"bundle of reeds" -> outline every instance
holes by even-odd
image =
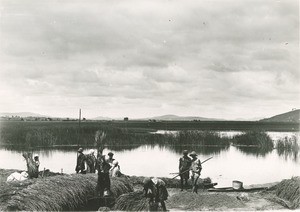
[[[127,194],[124,194],[120,196],[117,198],[113,209],[115,210],[124,211],[148,211],[150,210],[148,201],[146,197],[144,196],[143,191],[134,191],[136,192],[131,192]]]
[[[276,188],[275,192],[278,197],[284,199],[284,200],[288,200],[291,204],[288,204],[290,208],[299,208],[300,206],[300,177],[292,177],[294,178],[284,180],[282,181],[277,185],[276,184]]]
[[[97,174],[89,174],[83,175],[75,174],[73,175],[60,175],[51,177],[34,179],[18,182],[6,183],[0,186],[0,211],[18,210],[33,211],[57,211],[70,210],[85,209],[89,199],[96,196]],[[130,192],[133,190],[131,184],[125,179],[115,178],[111,180],[111,189],[112,193],[115,198],[122,194]]]

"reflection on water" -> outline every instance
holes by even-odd
[[[268,154],[273,151],[273,149],[267,148],[254,147],[250,146],[252,147],[246,146],[236,146],[237,149],[244,153],[257,156],[264,156]]]
[[[213,158],[203,165],[202,177],[211,177],[215,183],[217,181],[219,186],[231,186],[232,180],[239,180],[243,181],[245,185],[270,182],[278,181],[285,178],[289,178],[293,176],[300,175],[299,170],[299,161],[296,161],[289,157],[284,157],[275,150],[261,155],[253,153],[257,150],[250,148],[241,150],[236,147],[208,147],[194,146],[192,147],[182,146],[144,145],[140,146],[131,146],[126,148],[115,147],[103,149],[105,154],[112,150],[115,154],[115,158],[119,161],[122,172],[129,175],[167,177],[174,177],[170,173],[178,172],[178,162],[184,149],[196,151],[202,161],[213,155]],[[39,154],[41,163],[40,168],[46,168],[56,172],[60,172],[62,168],[64,173],[74,173],[75,169],[77,152],[76,154],[77,146],[73,147],[65,147],[46,149],[37,149],[32,151]],[[26,169],[26,163],[21,154],[25,149],[11,150],[0,148],[0,168]],[[88,151],[91,147],[86,147],[84,152]]]

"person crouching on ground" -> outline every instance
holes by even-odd
[[[113,177],[119,177],[121,176],[120,167],[118,161],[114,160],[112,164],[113,165],[110,170],[109,173],[110,171],[110,176]]]
[[[193,151],[190,155],[192,158],[191,170],[192,174],[191,179],[192,177],[193,187],[192,192],[195,193],[197,193],[198,186],[197,183],[200,176],[200,175],[202,168],[200,159],[197,158],[197,155],[195,151]]]
[[[164,181],[158,178],[145,178],[143,182],[144,188],[144,193],[145,197],[149,198],[149,205],[152,205],[153,203],[157,204],[160,203],[162,207],[163,211],[167,211],[166,206],[164,201],[167,200],[168,196],[168,192],[166,188],[166,185]]]
[[[185,180],[185,186],[187,190],[189,176],[189,172],[191,165],[192,161],[190,157],[188,155],[188,151],[186,150],[183,151],[183,155],[179,160],[179,169],[180,179],[181,191],[183,191],[183,184]]]

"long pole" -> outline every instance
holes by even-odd
[[[79,120],[78,127],[79,125],[78,132],[77,146],[77,151],[78,149],[79,147],[80,133],[81,129],[80,131],[81,127],[81,122],[80,124],[81,120],[81,109],[79,109]],[[76,162],[76,166],[77,166],[78,152],[78,151],[77,152]]]
[[[186,171],[190,171],[190,169],[187,170],[180,173],[171,179],[174,179],[182,174],[188,172]],[[211,157],[207,159],[200,163],[202,164],[209,160],[213,158],[214,157]]]

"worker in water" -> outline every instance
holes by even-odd
[[[85,168],[86,163],[86,159],[84,154],[83,153],[83,148],[79,148],[78,151],[77,162],[75,170],[77,174],[78,173],[85,174],[86,172],[86,166]]]
[[[189,171],[191,167],[192,160],[191,159],[188,155],[188,151],[186,150],[183,151],[183,155],[179,160],[179,172],[181,188],[181,191],[183,191],[183,183],[185,186],[187,190],[189,175]]]
[[[36,171],[34,176],[32,177],[38,178],[39,170],[40,163],[39,159],[39,155],[37,154],[35,154],[34,157],[34,163]]]
[[[109,163],[105,160],[105,155],[103,155],[99,154],[97,159],[96,162],[96,169],[98,173],[98,178],[97,185],[96,189],[99,196],[102,197],[109,196],[111,192],[110,191],[110,180],[109,171],[111,167]]]
[[[193,193],[197,193],[198,186],[197,183],[200,176],[200,175],[202,168],[200,159],[197,158],[197,155],[195,151],[192,151],[190,154],[190,155],[192,158],[191,169],[190,167],[192,175],[193,176],[191,176],[193,184],[193,188],[192,191]]]
[[[89,173],[95,173],[96,161],[95,151],[92,148],[86,156],[85,154],[86,159],[87,171]]]
[[[119,164],[117,160],[114,160],[112,164],[112,168],[111,166],[109,173],[110,171],[110,176],[113,177],[120,177],[121,175],[120,168]]]
[[[158,205],[158,203],[160,203],[163,210],[163,211],[167,211],[166,206],[164,201],[167,200],[168,196],[168,192],[166,188],[166,185],[164,181],[158,178],[145,178],[143,182],[144,190],[143,189],[145,197],[149,198],[149,205],[153,205],[153,203]]]

